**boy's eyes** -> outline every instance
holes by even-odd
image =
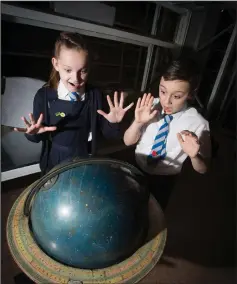
[[[173,97],[176,99],[180,99],[182,97],[179,95],[174,95]],[[166,92],[164,90],[160,90],[160,93],[163,95],[165,95]]]
[[[69,73],[72,71],[69,69],[65,69],[66,72]]]

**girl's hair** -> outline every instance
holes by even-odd
[[[86,46],[86,44],[82,37],[77,33],[69,32],[61,32],[60,35],[56,41],[54,49],[54,54],[52,55],[56,58],[58,58],[62,47],[65,47],[69,49],[74,49],[80,51],[82,50],[88,54],[88,50]],[[59,74],[58,71],[57,72],[53,66],[48,83],[45,85],[52,88],[57,89],[58,84],[60,80]]]
[[[188,82],[190,86],[190,96],[194,96],[199,86],[200,75],[199,66],[198,68],[197,62],[189,58],[179,58],[181,59],[171,61],[164,69],[161,76],[166,80],[180,80]]]

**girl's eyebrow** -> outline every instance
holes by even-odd
[[[63,67],[66,68],[72,69],[70,66],[66,65],[63,64]],[[86,66],[84,67],[80,70],[87,69],[89,68]]]

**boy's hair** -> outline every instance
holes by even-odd
[[[162,74],[161,75],[164,79],[165,80],[180,80],[188,82],[190,86],[190,96],[194,96],[199,86],[200,74],[199,68],[196,62],[193,60],[189,58],[185,59],[184,58],[180,58],[172,61],[168,64],[166,66],[163,70]]]
[[[79,51],[83,50],[84,51],[88,54],[88,50],[85,42],[81,36],[77,33],[69,32],[61,32],[60,35],[56,41],[54,49],[54,54],[52,55],[56,58],[58,58],[62,47],[65,47],[69,49],[74,49]],[[57,89],[58,84],[60,80],[59,74],[58,71],[57,72],[53,66],[48,83],[45,85],[52,88]]]

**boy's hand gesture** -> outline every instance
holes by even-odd
[[[135,121],[138,123],[144,124],[154,118],[157,113],[157,110],[153,110],[152,112],[152,107],[154,98],[149,92],[148,96],[145,92],[141,100],[141,98],[138,99],[135,111]]]
[[[135,103],[132,103],[125,108],[123,108],[124,100],[124,95],[122,91],[121,93],[120,102],[118,102],[118,92],[115,92],[114,95],[114,106],[109,96],[107,96],[107,100],[110,108],[110,111],[107,115],[104,111],[100,110],[98,110],[96,111],[111,123],[117,123],[121,122],[125,114],[134,104]]]
[[[198,140],[198,138],[195,133],[185,130],[180,133],[177,134],[177,137],[182,148],[185,153],[191,158],[192,158],[196,157],[200,149],[200,144]],[[184,140],[181,135],[181,134],[184,135]]]
[[[42,125],[43,118],[43,114],[40,114],[38,121],[36,123],[31,112],[29,115],[30,119],[30,123],[25,117],[21,117],[21,118],[24,122],[26,126],[26,128],[14,128],[14,131],[27,133],[28,134],[40,134],[49,131],[55,131],[57,128],[54,126],[50,126],[50,127]]]

